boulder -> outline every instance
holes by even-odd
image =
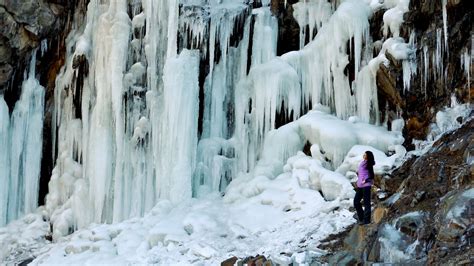
[[[373,222],[377,224],[386,216],[389,211],[389,209],[385,207],[376,207],[374,211],[373,212]]]
[[[222,262],[221,261],[221,266],[231,266],[235,265],[238,259],[238,258],[234,256],[235,257],[232,257]]]

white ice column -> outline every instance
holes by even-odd
[[[169,58],[165,65],[163,80],[164,81],[163,100],[163,108],[160,121],[152,121],[152,123],[160,123],[162,130],[152,133],[158,135],[158,146],[153,148],[156,149],[158,167],[157,168],[157,186],[159,198],[169,199],[176,203],[192,197],[192,174],[194,170],[197,146],[199,98],[199,55],[198,51],[183,50],[178,58]]]
[[[230,135],[228,131],[227,111],[230,103],[229,102],[233,97],[232,93],[236,82],[236,77],[242,76],[242,69],[237,65],[241,64],[240,56],[248,53],[237,52],[231,52],[236,49],[229,45],[235,31],[234,27],[246,12],[246,7],[238,5],[234,8],[211,7],[211,13],[209,33],[209,61],[210,69],[204,85],[205,91],[204,107],[203,138],[213,137],[226,138]],[[242,40],[238,47],[248,46],[249,38],[247,37]],[[220,57],[218,62],[214,62],[216,59],[215,54],[217,48],[220,52]],[[247,34],[249,24],[245,23],[244,32]]]
[[[277,50],[278,26],[278,22],[276,18],[272,14],[269,7],[263,7],[261,8],[255,9],[252,11],[255,18],[252,47],[252,66],[264,63],[270,60],[276,56]]]
[[[95,222],[118,220],[121,218],[121,201],[120,194],[123,188],[123,154],[124,122],[122,106],[123,94],[123,75],[127,58],[130,32],[130,20],[126,12],[126,5],[124,0],[111,2],[108,11],[100,16],[98,26],[94,38],[94,57],[92,67],[95,74],[95,80],[96,102],[92,112],[90,128],[87,169],[87,175],[90,180],[90,200],[94,204],[92,217]]]
[[[0,95],[0,227],[5,225],[7,221],[7,207],[8,199],[9,177],[10,166],[9,157],[9,125],[10,121],[9,112],[8,106],[4,100],[3,95]]]
[[[362,68],[354,84],[354,89],[356,97],[357,105],[357,114],[362,121],[367,122],[372,122],[379,123],[379,113],[377,93],[376,77],[376,73],[378,66],[371,66],[377,64],[376,59],[369,64],[369,65]]]
[[[15,105],[11,120],[11,167],[8,198],[8,209],[7,220],[17,219],[22,214],[31,212],[37,207],[39,186],[39,178],[41,166],[44,101],[44,89],[35,77],[36,52],[33,52],[28,75],[22,85],[22,92],[19,100]]]

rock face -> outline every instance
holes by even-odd
[[[0,61],[0,88],[4,87],[8,81],[12,78],[13,73],[12,68],[14,67],[18,69],[18,63],[24,63],[25,58],[32,48],[38,47],[41,40],[45,38],[55,30],[57,30],[59,25],[57,14],[54,13],[47,2],[40,0],[17,1],[11,0],[5,0],[0,5],[0,36],[0,53],[2,59]]]
[[[342,237],[344,245],[338,245],[335,249],[333,254],[325,259],[330,262],[343,263],[351,258],[359,262],[421,263],[455,265],[463,264],[474,256],[474,251],[471,246],[474,234],[473,218],[474,194],[474,167],[472,155],[474,151],[474,120],[471,119],[455,132],[448,133],[435,142],[429,152],[420,157],[409,160],[400,168],[394,171],[387,187],[393,189],[389,192],[393,196],[376,206],[373,217],[373,224],[366,226],[356,226]]]
[[[470,101],[469,97],[473,82],[468,80],[460,61],[463,53],[471,51],[471,37],[473,33],[473,10],[471,1],[447,1],[446,11],[447,15],[446,23],[447,33],[447,38],[444,37],[443,10],[442,1],[426,0],[410,1],[410,10],[404,17],[405,22],[402,29],[403,37],[408,40],[412,31],[414,33],[416,46],[416,62],[418,67],[416,74],[412,76],[410,90],[403,91],[403,82],[398,82],[397,87],[404,100],[405,106],[403,113],[406,121],[415,119],[421,122],[422,126],[407,128],[406,135],[406,144],[409,145],[414,137],[418,139],[426,137],[426,129],[435,114],[432,110],[437,110],[449,104],[449,95],[456,94],[457,98],[465,102]],[[402,80],[398,75],[397,80]],[[471,74],[473,69],[471,65]]]
[[[271,8],[272,12],[278,19],[279,28],[278,39],[279,40],[277,48],[277,55],[281,55],[290,51],[299,50],[299,26],[297,22],[293,16],[293,9],[292,5],[298,2],[298,0],[271,0]]]

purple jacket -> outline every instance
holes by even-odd
[[[369,187],[373,184],[373,180],[367,181],[366,181],[369,177],[369,172],[366,160],[362,160],[362,161],[359,166],[358,170],[358,174],[357,187],[361,188],[365,187]]]

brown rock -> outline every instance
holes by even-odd
[[[238,258],[234,256],[235,257],[232,257],[222,262],[221,261],[221,266],[231,266],[235,265],[235,264],[238,259]]]
[[[344,240],[344,248],[357,257],[367,251],[370,251],[370,245],[371,245],[370,241],[377,233],[377,224],[370,224],[361,226],[357,225],[352,229],[348,235]]]
[[[380,223],[381,220],[385,217],[389,210],[387,209],[389,208],[382,207],[378,207],[374,210],[373,215],[373,219],[374,223]]]
[[[429,124],[429,121],[423,121],[421,120],[417,117],[409,117],[406,123],[406,128],[408,132],[409,135],[414,137],[418,139],[424,139],[424,136],[426,136],[427,124]]]
[[[376,77],[377,86],[379,94],[385,98],[388,102],[394,106],[403,107],[404,105],[403,101],[396,87],[395,75],[391,73],[389,69],[382,64],[377,72]]]
[[[252,256],[244,259],[243,262],[243,263],[248,265],[249,266],[262,266],[267,264],[263,264],[268,260],[262,255],[257,255],[254,257]]]

